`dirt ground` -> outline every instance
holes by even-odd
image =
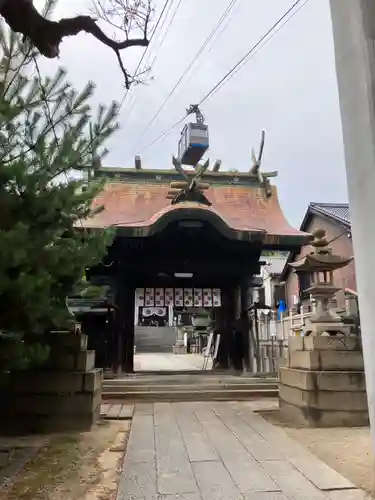
[[[340,473],[358,487],[371,493],[373,490],[373,457],[371,448],[370,427],[352,428],[326,428],[322,429],[300,428],[290,427],[286,422],[281,419],[277,409],[272,410],[258,412],[271,423],[275,425],[281,426],[288,436],[298,442],[323,461],[333,469]]]
[[[125,451],[130,429],[130,421],[101,421],[91,432],[78,434],[52,436],[48,443],[42,442],[42,447],[36,458],[29,463],[13,484],[4,491],[0,490],[0,500],[114,500],[116,496],[117,485],[120,465]]]

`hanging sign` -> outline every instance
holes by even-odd
[[[154,305],[154,289],[152,288],[146,288],[145,293],[145,304],[143,304],[147,307],[153,307]]]
[[[165,306],[170,307],[168,306],[173,306],[174,300],[174,292],[173,288],[166,288],[165,291],[164,300]]]
[[[203,290],[201,289],[194,289],[194,306],[197,307],[202,307],[203,305]]]
[[[174,293],[174,306],[177,307],[183,307],[184,305],[184,298],[183,289],[181,288],[175,288]]]
[[[187,307],[192,307],[193,305],[193,289],[191,288],[185,288],[184,291],[184,306]]]
[[[221,297],[221,290],[217,288],[206,288],[203,289],[197,288],[137,288],[135,291],[135,305],[139,307],[145,307],[149,308],[156,307],[203,307],[207,308],[212,307],[221,307],[222,302]]]
[[[212,307],[212,291],[210,288],[206,288],[204,289],[203,290],[203,306],[206,307]]]
[[[164,306],[164,288],[156,288],[155,291],[155,306],[157,307]]]
[[[145,304],[144,288],[138,288],[136,289],[135,298],[135,305],[141,307],[143,307]]]
[[[221,293],[220,289],[216,288],[214,288],[212,292],[213,300],[213,307],[221,307]]]

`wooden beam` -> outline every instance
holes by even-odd
[[[189,185],[190,184],[186,181],[172,181],[170,184],[170,189],[177,189],[181,190],[182,189],[186,189]]]
[[[178,195],[181,191],[181,189],[175,188],[169,188],[168,193],[166,194],[170,194],[175,196]]]
[[[199,190],[205,190],[209,188],[210,186],[210,184],[209,183],[197,181],[195,185],[195,187]]]

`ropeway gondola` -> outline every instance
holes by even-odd
[[[208,127],[204,122],[204,118],[198,106],[199,105],[191,105],[187,112],[188,115],[195,114],[196,118],[196,123],[190,122],[185,125],[182,131],[178,146],[178,160],[183,165],[196,166],[203,156],[209,147],[209,138]]]

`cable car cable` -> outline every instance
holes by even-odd
[[[149,44],[148,45],[144,51],[137,66],[134,74],[136,74],[139,69],[142,62],[151,44],[151,42],[158,27],[170,0],[166,0],[156,24],[150,36]],[[119,106],[119,110],[121,109],[125,101],[130,89],[127,89],[121,101]]]
[[[173,22],[181,4],[183,0],[179,0],[179,1],[170,19],[167,27],[163,36],[160,44],[157,48],[155,55],[150,64],[150,68],[153,68],[154,65],[162,47],[166,39],[169,32],[169,30]],[[136,100],[136,95],[134,99],[132,102],[128,111],[128,118],[135,104]],[[165,19],[166,19],[171,8],[173,4],[173,1],[170,5],[170,7],[166,13],[164,20]],[[145,61],[145,66],[147,65],[147,61]],[[161,31],[163,26],[162,24],[161,29]]]
[[[228,18],[226,23],[219,32],[219,33],[214,43],[209,48],[205,54],[206,59],[208,55],[209,55],[219,39],[228,27],[234,15],[238,10],[238,9],[243,2],[245,0],[239,0],[239,1],[235,7],[231,12]],[[196,72],[191,74],[187,80],[185,81],[185,85],[187,85],[195,75],[197,73]],[[202,62],[201,60],[200,63],[198,67],[197,67],[195,71],[197,71],[199,66],[203,63]]]
[[[179,0],[179,1],[173,14],[172,15],[167,27],[164,35],[160,45],[159,46],[158,50],[160,51],[166,38],[170,28],[181,5],[183,0]],[[154,58],[150,64],[151,68],[154,64],[156,59],[159,52],[154,56]]]
[[[191,68],[195,63],[202,53],[207,45],[210,41],[234,6],[238,0],[230,0],[229,4],[224,11],[213,29],[202,45],[192,59],[177,82],[176,83],[154,115],[143,130],[137,140],[130,149],[132,150],[135,148],[154,122],[169,100],[179,86],[186,75]]]
[[[260,45],[257,48],[243,63],[238,66],[234,72],[232,72],[225,82],[224,82],[218,87],[215,90],[210,97],[212,97],[227,83],[242,69],[242,67],[246,65],[248,61],[254,57],[265,45],[271,41],[273,37],[277,35],[277,34],[296,14],[307,4],[309,0],[305,0],[281,25],[279,25],[277,29]]]
[[[251,48],[250,50],[246,52],[236,64],[225,74],[213,88],[209,91],[199,103],[198,105],[203,104],[229,77],[237,68],[251,56],[254,52],[279,25],[287,18],[289,14],[293,12],[296,7],[300,4],[302,0],[296,0],[292,5],[273,25]],[[302,6],[306,4],[310,0],[306,0]],[[288,18],[288,22],[289,20],[292,18]]]
[[[267,43],[271,41],[274,36],[276,36],[279,31],[290,21],[291,21],[294,16],[306,5],[309,0],[306,0],[280,25],[278,27],[267,39],[263,41],[261,45],[259,45],[255,51],[250,54],[248,58],[239,65],[233,73],[231,73],[229,77],[220,85],[214,90],[210,96],[211,98],[242,69],[249,61],[251,59],[256,56],[261,49],[267,45]]]
[[[230,77],[242,63],[246,64],[263,46],[287,24],[301,8],[307,4],[309,0],[306,0],[288,19],[287,17],[302,0],[296,0],[294,3],[279,19],[239,61],[227,73],[204,97],[199,103],[199,106],[215,93],[217,92]],[[171,133],[175,127],[181,123],[186,118],[186,114],[166,131],[161,134],[155,139],[149,143],[138,152],[141,152],[151,147],[151,146]],[[277,28],[279,28],[274,33],[272,32]],[[266,39],[270,34],[271,36],[267,40]],[[282,23],[284,19],[286,22]]]

